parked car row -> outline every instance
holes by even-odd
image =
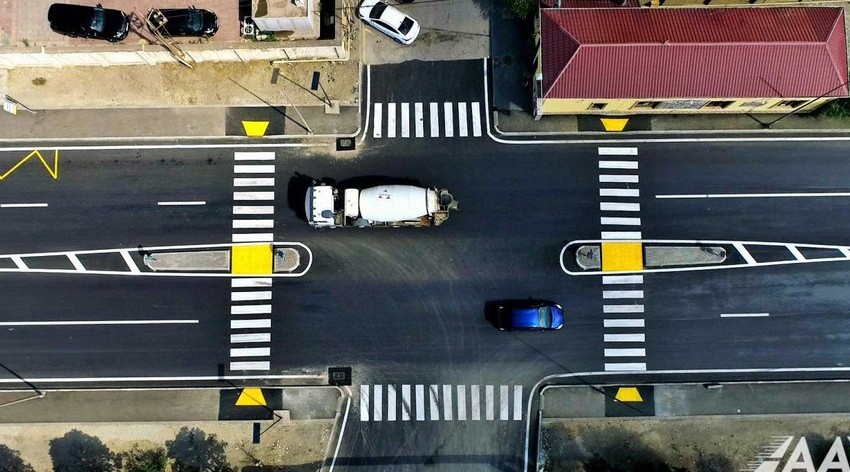
[[[129,33],[130,21],[128,15],[119,10],[104,8],[100,3],[95,6],[55,3],[50,6],[48,12],[48,20],[51,28],[54,32],[68,36],[104,40],[115,42],[124,40]],[[150,9],[147,18],[149,27],[166,36],[190,36],[207,37],[212,36],[218,31],[218,18],[213,12],[191,6],[187,8],[167,9]]]

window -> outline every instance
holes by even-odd
[[[802,100],[783,100],[778,103],[775,107],[794,108],[800,107],[806,103],[806,101]]]
[[[662,102],[656,101],[638,101],[631,107],[634,109],[653,109],[657,107]]]
[[[594,102],[593,104],[592,102],[588,109],[593,110],[602,110],[606,107],[606,103],[602,102]]]
[[[709,101],[702,107],[705,108],[710,108],[723,109],[727,108],[732,105],[735,101]]]

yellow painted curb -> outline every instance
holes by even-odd
[[[259,245],[237,246],[232,246],[231,274],[247,275],[273,274],[273,252],[271,244],[261,244]]]
[[[268,126],[270,122],[266,121],[241,121],[247,137],[260,137],[264,136]]]
[[[259,388],[244,388],[240,394],[236,402],[235,406],[267,406],[267,404],[261,389]]]
[[[643,269],[643,258],[642,243],[638,242],[602,242],[601,247],[602,271],[637,271]]]
[[[644,402],[637,388],[635,387],[620,387],[615,395],[615,399],[620,402]]]
[[[606,131],[611,132],[619,132],[623,131],[629,120],[628,118],[600,118],[601,121]]]

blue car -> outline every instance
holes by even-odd
[[[517,300],[501,300],[487,303],[485,307],[486,314],[500,330],[555,330],[563,327],[564,316],[562,307],[556,303],[548,300],[530,299],[519,299]]]

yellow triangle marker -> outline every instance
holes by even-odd
[[[269,124],[269,121],[241,121],[247,137],[262,137],[265,133]]]
[[[620,387],[615,395],[615,399],[620,402],[642,402],[643,400],[637,388],[635,387]]]
[[[613,132],[619,132],[623,131],[628,122],[629,118],[600,118],[601,121],[606,131]]]
[[[236,406],[268,406],[265,400],[261,388],[244,388],[237,399]]]

